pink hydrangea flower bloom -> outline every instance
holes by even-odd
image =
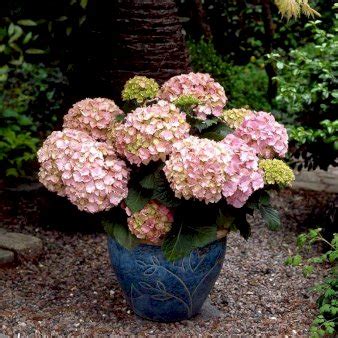
[[[222,114],[222,110],[226,103],[227,99],[223,87],[208,74],[200,73],[192,73],[174,76],[163,84],[160,90],[159,97],[170,102],[173,102],[183,95],[191,95],[197,98],[201,103],[194,111],[197,117],[205,121],[208,115],[220,116]]]
[[[207,139],[201,139],[195,136],[191,136],[183,140],[176,142],[173,146],[172,153],[169,158],[165,163],[164,172],[169,182],[171,187],[175,193],[176,197],[188,199],[194,198],[207,203],[211,203],[219,201],[222,197],[222,190],[227,178],[227,168],[232,156],[232,150],[225,144],[220,143]]]
[[[181,113],[174,105],[162,100],[155,104],[146,107],[138,108],[127,115],[123,124],[117,125],[114,134],[114,140],[117,152],[125,157],[130,163],[138,165],[143,164],[147,164],[151,161],[164,160],[171,151],[173,143],[188,136],[190,127],[185,118],[185,114]]]
[[[284,126],[278,123],[272,115],[262,111],[257,112],[253,112],[247,115],[239,127],[235,130],[234,134],[238,137],[246,142],[250,147],[254,148],[259,156],[266,158],[273,158],[276,154],[282,158],[286,155],[288,148],[288,137],[287,132]]]
[[[76,103],[73,106],[64,117],[64,123],[62,127],[83,131],[91,135],[94,139],[103,141],[107,140],[108,127],[114,122],[117,116],[123,113],[113,101],[105,98],[97,98],[91,99],[87,98]]]
[[[154,201],[150,201],[143,209],[135,213],[128,218],[128,226],[131,232],[137,237],[151,242],[158,245],[165,234],[170,231],[173,220],[173,215],[171,211],[165,206],[158,203]]]
[[[254,149],[248,146],[244,141],[232,134],[229,134],[221,143],[225,144],[231,148],[233,152],[229,165],[226,169],[227,179],[222,188],[223,197],[225,195],[228,204],[232,205],[237,208],[242,207],[254,191],[264,186],[263,172],[259,167],[259,159],[256,154]]]
[[[57,131],[52,133],[44,143],[42,147],[38,152],[38,159],[40,163],[39,180],[48,189],[57,193],[62,196],[67,196],[69,200],[81,210],[93,213],[109,209],[114,206],[118,205],[123,199],[127,197],[128,191],[127,187],[129,176],[129,171],[124,161],[118,159],[111,145],[101,142],[97,142],[87,134],[81,131],[69,129],[65,129],[62,131]]]

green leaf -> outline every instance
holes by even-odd
[[[125,116],[125,114],[120,114],[116,116],[115,121],[118,122],[122,122],[124,120]]]
[[[281,223],[280,221],[279,212],[270,206],[268,206],[260,205],[259,210],[269,229],[272,230],[276,230],[280,227]]]
[[[36,55],[39,54],[44,54],[47,52],[41,49],[31,48],[28,49],[25,52],[28,54]]]
[[[131,211],[133,213],[135,213],[139,211],[149,202],[150,198],[143,195],[141,191],[138,191],[134,188],[129,188],[128,196],[127,197],[125,201],[127,206]]]
[[[139,242],[138,238],[131,233],[128,228],[128,227],[120,223],[111,223],[106,221],[105,223],[104,221],[104,228],[108,235],[115,239],[118,243],[124,247],[129,250],[135,247]]]
[[[80,6],[84,9],[86,9],[88,2],[88,0],[80,0]]]
[[[210,130],[201,134],[202,137],[217,141],[220,141],[224,139],[228,134],[233,132],[233,130],[224,124],[223,123],[219,123],[219,124]]]
[[[21,19],[23,20],[18,20],[18,22],[17,23],[23,26],[37,26],[37,23],[35,21],[28,19]]]
[[[174,227],[166,237],[162,245],[162,250],[166,259],[169,261],[173,261],[177,260],[186,256],[193,250],[197,248],[202,247],[218,239],[216,235],[217,229],[216,225],[210,226],[201,226],[195,227],[191,225],[186,224],[182,221]]]
[[[18,177],[19,175],[18,171],[16,170],[18,169],[12,168],[8,168],[6,171],[6,176],[9,177],[9,176]]]
[[[140,181],[140,185],[144,188],[149,189],[155,189],[158,184],[159,184],[160,180],[160,176],[158,172],[154,172],[146,176]]]
[[[220,210],[219,209],[219,213],[216,219],[216,224],[218,228],[225,229],[232,229],[234,224],[235,218],[235,216],[230,214],[231,213],[225,213],[225,214]]]
[[[180,203],[179,199],[176,198],[174,193],[166,183],[158,185],[154,191],[152,198],[163,204],[168,207],[175,207],[179,205]]]
[[[215,119],[208,119],[204,121],[199,121],[195,122],[193,126],[200,132],[201,132],[206,129],[212,126],[213,125],[217,124],[219,122]]]

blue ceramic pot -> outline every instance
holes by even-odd
[[[164,257],[160,246],[141,244],[132,250],[128,250],[121,246],[113,239],[109,237],[108,244],[111,262],[121,287],[129,304],[135,313],[141,317],[150,320],[164,322],[170,322],[179,321],[190,318],[198,314],[205,300],[209,294],[220,272],[224,258],[226,247],[226,239],[216,241],[203,248],[192,251],[190,255],[174,262],[168,262]]]

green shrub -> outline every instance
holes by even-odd
[[[0,131],[0,158],[1,172],[8,176],[23,176],[30,173],[29,163],[35,159],[37,148],[40,142],[40,138],[44,138],[47,133],[52,130],[57,121],[62,118],[58,115],[63,99],[63,91],[65,84],[65,80],[61,72],[58,68],[48,68],[43,65],[38,65],[28,64],[24,62],[19,66],[11,68],[8,73],[8,77],[6,81],[0,82],[0,120],[1,124]]]
[[[317,301],[317,304],[319,312],[312,324],[310,331],[312,337],[319,337],[327,335],[337,336],[338,330],[338,234],[334,234],[331,242],[327,241],[321,234],[321,229],[311,229],[308,233],[302,234],[298,237],[297,243],[298,249],[307,249],[308,252],[314,243],[320,242],[325,244],[328,249],[325,253],[320,256],[308,259],[304,259],[299,253],[294,256],[290,257],[286,260],[286,264],[296,266],[303,265],[303,275],[308,276],[315,273],[315,264],[324,264],[330,267],[328,274],[322,283],[316,285],[314,289],[320,295]]]
[[[313,32],[313,42],[303,47],[291,50],[288,55],[281,53],[273,53],[268,57],[275,62],[277,70],[278,94],[276,98],[276,109],[281,112],[279,119],[289,125],[291,144],[295,158],[305,160],[300,166],[310,169],[318,167],[325,169],[331,164],[337,166],[338,148],[337,111],[338,96],[336,75],[337,69],[338,42],[335,35],[337,31],[337,14],[334,25],[329,32],[319,28],[320,21],[310,22],[305,26]]]
[[[271,108],[267,98],[268,78],[263,65],[256,61],[243,66],[236,66],[220,56],[216,51],[212,43],[202,40],[198,43],[190,42],[188,43],[191,59],[192,66],[194,71],[210,73],[224,88],[229,99],[228,107],[233,108],[237,108],[247,106],[255,110],[264,110],[269,111]]]

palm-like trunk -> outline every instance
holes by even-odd
[[[113,62],[111,66],[111,72],[106,74],[108,81],[110,78],[112,86],[115,90],[120,91],[125,81],[137,74],[155,78],[160,83],[173,76],[190,70],[189,61],[181,25],[178,18],[176,6],[174,0],[121,0],[117,2],[115,11],[114,44],[116,48],[113,52]]]

